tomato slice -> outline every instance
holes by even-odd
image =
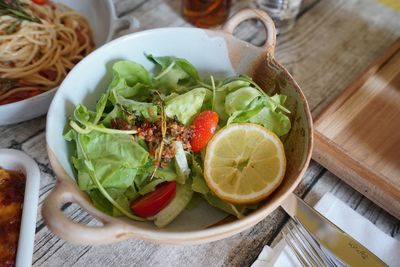
[[[194,128],[194,132],[193,136],[190,141],[191,147],[193,152],[200,152],[207,144],[212,137],[217,127],[219,118],[217,113],[213,111],[203,111],[195,118],[192,124]]]
[[[176,191],[176,181],[170,182],[165,182],[156,187],[155,191],[149,193],[145,195],[134,200],[130,205],[130,207],[134,214],[145,218],[150,217],[155,215],[168,205],[175,195]]]
[[[49,1],[47,0],[32,0],[32,2],[36,3],[34,4],[42,5],[47,3]]]
[[[3,105],[20,101],[40,94],[42,93],[42,91],[37,89],[35,90],[23,91],[15,93],[8,97],[2,100],[0,100],[0,105]]]

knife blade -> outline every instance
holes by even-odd
[[[281,204],[281,207],[293,218],[298,220],[305,227],[315,240],[336,257],[340,261],[348,266],[365,266],[374,267],[387,266],[384,262],[365,247],[327,219],[321,214],[310,206],[300,198],[293,193]]]

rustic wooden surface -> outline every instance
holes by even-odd
[[[376,204],[397,218],[400,219],[400,136],[398,132],[400,124],[400,66],[400,39],[392,46],[357,79],[346,88],[314,121],[314,145],[313,158],[322,165],[357,190],[362,193]]]
[[[400,36],[400,14],[372,0],[303,0],[302,9],[295,27],[291,32],[278,38],[276,57],[294,76],[307,96],[314,117],[355,78]],[[274,244],[279,237],[280,231],[288,219],[282,210],[277,210],[254,227],[236,236],[209,244],[183,247],[151,244],[136,240],[131,240],[112,245],[95,247],[87,246],[79,246],[64,242],[52,234],[43,223],[40,212],[38,214],[33,262],[33,266],[248,266],[255,260],[265,244]],[[295,192],[311,204],[315,204],[325,192],[331,192],[388,234],[400,240],[400,222],[379,208],[318,164],[312,161],[306,175]],[[49,163],[45,149],[45,116],[20,124],[0,127],[0,147],[20,149],[32,156],[39,164],[42,174],[40,196],[40,205],[54,185],[55,179]],[[141,22],[141,29],[176,26],[189,26],[181,17],[179,12],[180,0],[114,0],[119,15],[135,15]],[[265,36],[260,24],[255,22],[248,22],[240,26],[235,33],[238,37],[256,44],[262,44]],[[65,212],[79,222],[92,224],[96,222],[84,212],[74,205],[65,205]],[[235,0],[233,5],[232,13],[244,7],[257,7],[256,0]]]

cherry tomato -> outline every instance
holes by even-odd
[[[36,3],[34,4],[42,5],[47,3],[49,1],[47,0],[32,0],[32,2]]]
[[[30,90],[28,91],[24,91],[18,92],[2,100],[0,100],[0,105],[3,105],[11,103],[20,101],[34,96],[38,95],[43,92],[40,90]]]
[[[130,205],[130,207],[134,214],[145,218],[150,217],[155,215],[168,205],[175,195],[176,191],[176,181],[170,182],[165,182],[156,187],[156,190],[134,200]]]
[[[191,147],[193,152],[200,152],[207,144],[212,137],[217,127],[218,123],[218,114],[213,111],[203,111],[195,118],[191,126],[194,127],[194,134],[190,141]]]

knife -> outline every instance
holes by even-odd
[[[374,267],[387,266],[384,262],[371,252],[365,247],[327,219],[321,214],[306,203],[303,200],[292,193],[283,203],[281,206],[292,218],[299,221],[308,231],[317,242],[334,255],[343,263],[348,266],[363,266]]]

